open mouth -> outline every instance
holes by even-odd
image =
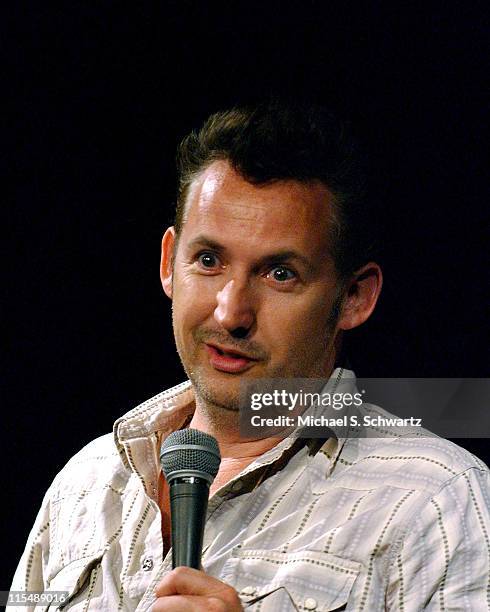
[[[216,369],[223,372],[232,373],[240,373],[251,367],[256,360],[235,352],[232,350],[226,351],[214,345],[206,344],[205,346],[209,356],[210,364]]]
[[[219,355],[226,355],[235,358],[247,358],[233,351],[225,351],[216,346],[212,347],[215,348]]]

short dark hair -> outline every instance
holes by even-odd
[[[264,184],[279,180],[291,179],[303,182],[318,180],[327,186],[335,198],[331,231],[332,254],[340,278],[344,280],[371,258],[374,247],[374,239],[366,205],[364,157],[352,135],[347,123],[339,120],[329,111],[319,105],[272,100],[253,107],[237,107],[211,115],[199,130],[191,132],[180,144],[177,155],[178,189],[175,222],[176,234],[180,235],[184,219],[184,210],[189,188],[194,179],[213,162],[224,159],[251,184]]]

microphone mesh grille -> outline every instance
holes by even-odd
[[[218,444],[215,438],[210,435],[195,429],[182,429],[174,432],[168,436],[161,446],[160,454],[160,458],[162,469],[167,481],[173,472],[184,470],[204,472],[214,479],[218,471],[221,459]],[[199,446],[201,448],[192,448],[186,449],[181,447],[187,445]]]

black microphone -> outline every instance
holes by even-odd
[[[210,486],[218,471],[221,459],[218,443],[214,437],[196,429],[184,429],[171,433],[161,446],[160,459],[163,473],[169,485],[170,495],[172,556],[172,567],[185,566],[200,570],[203,538]]]

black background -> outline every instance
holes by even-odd
[[[169,305],[158,282],[160,236],[173,215],[175,146],[182,136],[212,111],[237,102],[253,101],[270,92],[310,94],[352,122],[371,153],[374,191],[383,207],[385,288],[373,320],[352,335],[350,352],[355,371],[364,376],[487,376],[488,250],[488,204],[484,160],[488,55],[488,3],[313,2],[220,3],[179,1],[151,3],[85,2],[54,3],[12,2],[2,18],[3,37],[4,158],[8,181],[4,201],[8,214],[4,242],[2,409],[2,589],[6,589],[46,487],[69,457],[94,437],[110,431],[115,418],[148,397],[184,378],[173,346]],[[460,441],[489,462],[486,440]]]

